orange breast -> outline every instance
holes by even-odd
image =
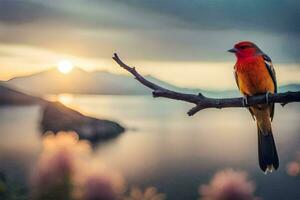
[[[263,58],[258,57],[258,58],[249,59],[242,62],[238,62],[236,66],[236,70],[240,91],[245,95],[252,95],[265,93],[267,92],[274,93],[275,89],[275,87],[272,79],[270,74],[265,65]]]

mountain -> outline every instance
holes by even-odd
[[[18,90],[37,95],[52,94],[66,93],[83,94],[95,94],[118,95],[138,95],[149,94],[150,90],[144,86],[138,83],[132,76],[128,75],[124,75],[116,74],[105,71],[100,71],[88,72],[83,70],[79,68],[74,68],[70,74],[64,74],[60,73],[57,69],[54,68],[47,71],[45,71],[28,76],[18,77],[6,81],[6,84]],[[179,88],[175,86],[155,78],[155,77],[149,75],[144,77],[145,78],[167,88],[177,90],[183,90],[183,88]]]
[[[105,71],[101,71],[87,72],[78,68],[74,68],[70,74],[63,74],[55,69],[51,69],[47,71],[42,72],[27,76],[19,77],[14,78],[6,82],[6,84],[19,90],[29,93],[38,95],[51,94],[67,93],[84,94],[96,94],[119,95],[124,95],[128,94],[133,95],[144,94],[148,93],[147,88],[141,85],[136,82],[133,77],[127,75],[123,75],[115,74]],[[148,76],[151,80],[159,82],[159,83],[168,86],[172,86],[168,84],[158,80],[153,77]]]
[[[289,84],[287,85],[279,86],[278,90],[279,92],[294,91],[300,91],[300,84]]]
[[[6,84],[24,92],[37,95],[54,94],[64,93],[85,94],[94,94],[117,95],[141,95],[148,94],[152,91],[144,86],[138,83],[132,76],[116,74],[105,71],[100,71],[88,72],[78,68],[74,68],[70,74],[62,74],[55,68],[49,70],[27,76],[19,77],[14,78],[6,82]],[[181,88],[160,80],[152,76],[149,75],[144,77],[151,81],[169,89],[181,92],[192,93],[202,93],[205,95],[213,97],[220,97],[239,96],[238,90],[212,91],[189,88]],[[291,84],[279,88],[279,91],[300,90],[300,84]]]

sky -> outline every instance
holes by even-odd
[[[0,80],[6,80],[16,76],[25,75],[45,70],[55,66],[62,59],[67,59],[86,71],[105,70],[117,73],[126,73],[116,66],[111,57],[115,51],[129,64],[136,66],[142,73],[150,74],[179,86],[226,89],[236,87],[233,76],[234,56],[226,52],[237,42],[243,40],[249,40],[254,42],[266,53],[272,58],[277,74],[279,84],[300,82],[300,0],[254,0],[250,1],[230,0],[191,0],[187,1],[181,0],[0,0]]]

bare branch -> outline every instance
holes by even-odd
[[[137,72],[135,68],[127,65],[120,59],[116,53],[112,57],[116,62],[119,66],[123,68],[133,75],[135,79],[145,86],[153,90],[152,94],[154,98],[158,97],[162,97],[177,100],[186,101],[184,102],[194,103],[196,106],[189,110],[187,114],[191,116],[201,110],[208,108],[218,108],[218,109],[230,107],[245,107],[243,103],[243,97],[235,98],[210,98],[206,97],[200,93],[197,95],[193,94],[189,94],[172,91],[158,85],[147,80],[141,75]],[[267,102],[279,103],[283,106],[288,103],[293,102],[300,102],[300,91],[295,92],[287,92],[283,93],[269,94],[269,101]],[[266,95],[257,95],[256,96],[252,96],[248,98],[248,106],[250,106],[258,104],[262,104],[266,103]]]

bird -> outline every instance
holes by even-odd
[[[243,41],[235,44],[233,48],[227,51],[236,55],[236,62],[234,66],[234,74],[237,86],[243,97],[243,103],[245,107],[247,107],[257,124],[258,144],[258,155],[259,165],[262,171],[266,173],[271,172],[278,169],[279,165],[279,161],[271,124],[274,114],[274,103],[269,103],[269,94],[277,93],[277,83],[275,71],[270,57],[266,54],[255,44],[249,41]],[[258,95],[262,94],[266,95],[266,103],[250,106],[247,105],[249,96]]]

